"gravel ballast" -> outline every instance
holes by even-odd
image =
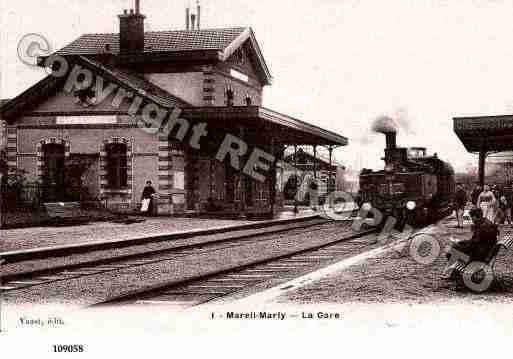
[[[127,239],[185,231],[194,230],[215,228],[225,226],[231,226],[250,223],[255,223],[255,221],[237,220],[199,219],[195,218],[149,218],[144,222],[127,225],[110,222],[99,222],[86,224],[81,226],[59,227],[40,227],[4,230],[0,231],[1,240],[0,243],[0,252],[4,252],[17,250],[38,248],[52,246],[92,242]]]
[[[244,236],[253,234],[255,230],[251,228],[213,234],[198,235],[187,238],[178,238],[169,240],[145,243],[122,248],[106,249],[98,250],[85,253],[77,253],[61,257],[52,257],[45,259],[29,260],[11,264],[3,264],[2,269],[3,276],[16,273],[46,269],[60,266],[76,264],[87,262],[143,253],[172,249],[180,247],[208,243],[238,236]],[[289,228],[291,224],[276,224],[272,227],[259,229],[256,231],[276,230]],[[320,219],[314,219],[315,224],[323,221]],[[297,223],[298,227],[304,223]],[[308,224],[314,222],[304,222]]]
[[[291,302],[299,304],[324,303],[339,304],[353,302],[364,303],[424,303],[443,302],[463,298],[475,301],[513,302],[513,252],[501,249],[495,266],[496,280],[493,286],[486,292],[479,294],[473,293],[464,286],[453,280],[442,279],[447,262],[443,253],[431,264],[427,265],[416,262],[410,255],[407,246],[402,252],[392,251],[350,267],[334,275],[288,293],[278,298],[276,302],[283,303]],[[456,224],[451,218],[437,224],[433,229],[433,233],[443,250],[450,243],[449,237],[470,239],[470,226],[460,229],[453,228]]]
[[[321,225],[316,231],[300,231],[294,235],[288,233],[272,235],[276,240],[272,241],[252,242],[236,248],[225,248],[220,250],[182,257],[174,260],[147,265],[59,282],[3,293],[4,301],[10,304],[34,303],[41,304],[70,304],[89,305],[123,293],[163,282],[178,280],[182,278],[250,262],[272,256],[310,247],[332,241],[336,238],[341,238],[347,227],[342,224]]]

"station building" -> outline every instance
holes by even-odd
[[[284,187],[283,191],[285,200],[290,200],[294,199],[298,184],[309,186],[315,181],[319,197],[325,197],[330,193],[336,190],[338,191],[347,190],[344,188],[345,174],[345,167],[333,159],[333,155],[331,152],[327,155],[317,153],[317,146],[315,146],[313,152],[306,148],[291,148],[285,153],[292,152],[286,155],[284,159],[289,165],[282,171],[284,180]]]
[[[41,202],[76,201],[79,187],[79,200],[99,201],[115,211],[132,211],[138,208],[146,181],[152,181],[155,189],[158,215],[211,212],[252,214],[273,213],[281,204],[283,185],[279,183],[278,164],[286,147],[295,145],[324,146],[330,150],[348,143],[345,137],[262,106],[262,90],[272,82],[271,75],[252,29],[248,27],[213,29],[200,29],[200,6],[194,15],[187,9],[185,30],[176,31],[144,32],[145,17],[137,0],[135,10],[125,11],[119,16],[119,33],[83,35],[51,56],[39,59],[41,67],[51,68],[48,76],[2,106],[0,112],[5,121],[9,171],[24,170],[29,182],[40,186]],[[222,151],[228,142],[231,151]]]

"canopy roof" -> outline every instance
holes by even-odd
[[[454,131],[465,147],[467,151],[471,152],[490,151],[504,151],[513,150],[513,115],[503,115],[499,116],[458,117],[453,119],[454,123]]]
[[[203,121],[230,129],[236,132],[238,126],[247,129],[261,137],[273,138],[275,143],[291,145],[293,144],[310,145],[343,146],[348,144],[347,138],[330,131],[263,107],[253,106],[238,106],[234,107],[200,107],[183,109],[182,117],[192,120]]]

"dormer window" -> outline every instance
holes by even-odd
[[[226,106],[231,107],[234,105],[234,92],[231,88],[227,88],[225,92],[226,104]]]

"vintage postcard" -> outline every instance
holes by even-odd
[[[373,0],[189,0],[52,0],[30,1],[0,0],[0,353],[28,357],[74,357],[190,355],[259,356],[266,352],[278,356],[384,355],[490,355],[491,338],[506,343],[513,333],[513,81],[511,39],[513,32],[513,1],[431,0],[381,2]]]

